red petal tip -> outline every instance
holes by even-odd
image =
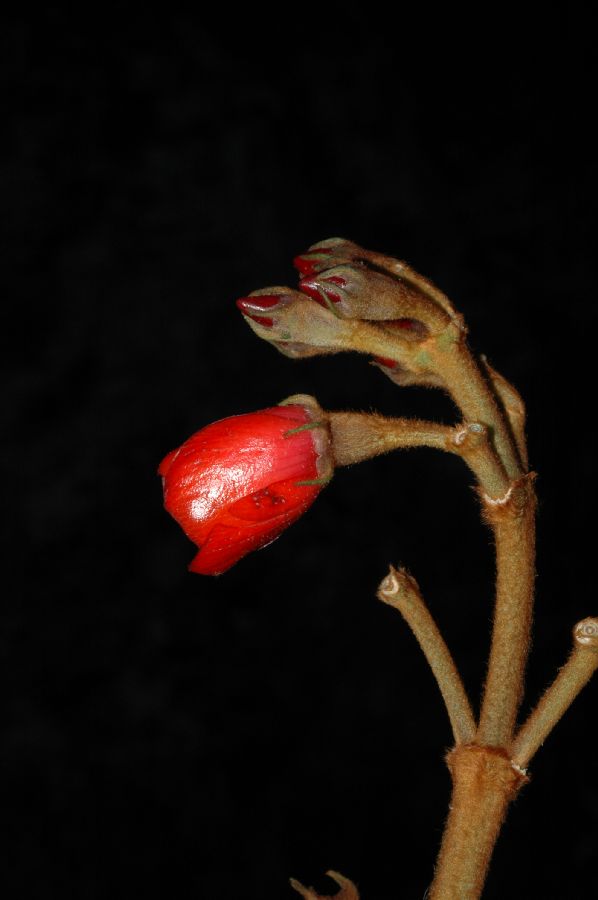
[[[324,261],[319,257],[325,257],[333,253],[333,248],[315,248],[314,250],[308,251],[304,254],[296,256],[293,260],[293,266],[303,275],[312,275],[324,267]]]
[[[240,298],[236,302],[237,307],[244,312],[258,312],[270,309],[280,304],[283,295],[259,295]]]
[[[236,301],[236,304],[240,311],[246,316],[264,327],[272,327],[274,323],[272,318],[253,314],[253,310],[267,309],[268,307],[263,307],[257,306],[253,301],[254,298],[241,298]]]
[[[293,265],[301,274],[305,276],[315,274],[314,262],[305,258],[301,256],[296,256],[293,260]]]

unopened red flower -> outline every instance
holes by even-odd
[[[248,553],[269,544],[308,509],[332,474],[329,431],[324,414],[314,399],[305,395],[297,395],[282,405],[217,421],[192,435],[182,446],[165,457],[158,470],[163,479],[165,507],[200,550],[188,568],[200,574],[221,574]]]

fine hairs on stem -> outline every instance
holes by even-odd
[[[277,287],[260,289],[237,303],[251,329],[285,355],[295,359],[353,351],[367,356],[394,384],[441,388],[452,397],[461,417],[455,426],[355,412],[319,412],[318,427],[328,428],[333,466],[350,465],[390,451],[426,446],[460,456],[476,477],[483,521],[492,531],[496,554],[496,592],[488,665],[477,722],[455,664],[412,576],[392,567],[378,589],[378,598],[397,609],[413,632],[438,683],[452,726],[455,744],[447,758],[453,792],[433,880],[427,895],[430,900],[475,900],[481,896],[492,852],[510,803],[527,779],[526,769],[534,754],[598,666],[598,619],[588,618],[575,627],[573,653],[524,725],[517,727],[531,634],[535,571],[535,477],[528,467],[524,403],[514,387],[481,356],[478,360],[468,347],[466,323],[443,292],[405,263],[339,237],[314,244],[294,261],[302,276],[298,288]],[[338,886],[337,900],[358,900],[357,888],[343,875],[328,873]],[[324,900],[313,890],[292,879],[292,887],[308,900]]]

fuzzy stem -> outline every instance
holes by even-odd
[[[433,368],[445,381],[447,388],[456,404],[461,410],[465,419],[482,423],[490,430],[494,445],[508,475],[512,480],[520,477],[523,472],[518,452],[506,421],[495,399],[494,394],[467,346],[462,333],[455,325],[450,325],[443,334],[431,342],[427,350],[433,362]]]
[[[526,767],[545,739],[598,668],[598,618],[584,620],[576,625],[574,631],[575,644],[567,662],[559,672],[555,680],[549,687],[530,716],[517,735],[512,748],[512,761],[521,767]]]
[[[450,444],[447,449],[461,456],[474,474],[482,490],[491,501],[498,500],[506,494],[510,487],[510,482],[505,470],[490,441],[488,429],[478,421],[460,426],[456,426],[453,430]]]
[[[512,384],[490,365],[486,357],[482,354],[481,359],[485,372],[500,403],[508,419],[510,427],[524,471],[528,471],[528,459],[525,432],[526,414],[525,405],[520,395]]]
[[[492,501],[488,498],[483,498],[486,519],[492,526],[495,534],[497,576],[493,634],[488,669],[477,740],[484,744],[507,747],[511,742],[514,725],[522,694],[524,673],[529,647],[533,605],[535,533],[535,495],[533,489],[533,476],[526,476],[513,484],[503,501]]]
[[[471,742],[475,735],[476,723],[462,682],[452,657],[422,597],[416,581],[404,570],[396,570],[391,565],[389,574],[381,583],[378,592],[379,599],[399,610],[414,634],[433,672],[443,697],[457,745]]]
[[[467,744],[452,751],[447,759],[453,782],[453,789],[450,810],[445,829],[434,880],[429,893],[430,900],[477,900],[481,895],[493,849],[510,802],[527,778],[512,765],[504,750]]]
[[[328,414],[336,466],[350,465],[393,450],[424,446],[442,450],[461,456],[473,472],[489,498],[499,498],[507,492],[510,482],[488,439],[487,429],[479,423],[472,423],[451,427],[432,422],[413,419],[394,419],[375,414],[344,412],[333,412]]]
[[[345,348],[395,360],[409,370],[422,378],[431,375],[436,377],[449,393],[467,421],[481,423],[489,430],[491,440],[510,479],[516,479],[524,473],[521,457],[525,451],[523,435],[516,441],[509,424],[495,397],[493,389],[467,346],[464,328],[459,319],[451,320],[443,331],[418,344],[408,342],[368,322],[353,322],[353,332],[345,338]]]
[[[445,450],[452,434],[450,427],[427,421],[403,418],[389,418],[376,414],[345,412],[332,412],[328,414],[334,450],[335,464],[339,466],[351,465],[397,449],[425,446]]]

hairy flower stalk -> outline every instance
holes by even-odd
[[[265,546],[307,509],[335,467],[353,464],[399,448],[428,447],[460,456],[475,476],[484,521],[492,529],[496,550],[496,597],[489,659],[479,721],[475,719],[456,666],[416,584],[405,571],[392,568],[377,591],[380,599],[399,610],[417,639],[438,682],[453,728],[455,746],[446,758],[454,788],[429,900],[476,900],[481,894],[496,840],[510,803],[527,779],[526,768],[531,758],[598,666],[598,619],[589,617],[575,627],[573,653],[524,725],[516,730],[531,632],[535,569],[535,511],[534,474],[529,472],[525,436],[525,407],[515,388],[482,357],[478,363],[467,345],[465,324],[445,294],[406,264],[338,237],[317,243],[294,260],[301,277],[297,290],[282,285],[256,291],[236,303],[253,331],[291,359],[353,351],[364,354],[397,385],[423,385],[445,389],[459,409],[460,421],[454,426],[354,412],[324,412],[314,399],[299,394],[280,406],[204,428],[162,461],[166,506],[200,548],[192,570],[217,575],[253,549]],[[336,872],[328,873],[340,888],[336,900],[360,900],[354,884]],[[328,900],[295,880],[290,883],[307,900]],[[262,438],[252,440],[252,423],[261,429]],[[234,437],[227,445],[227,428]]]

